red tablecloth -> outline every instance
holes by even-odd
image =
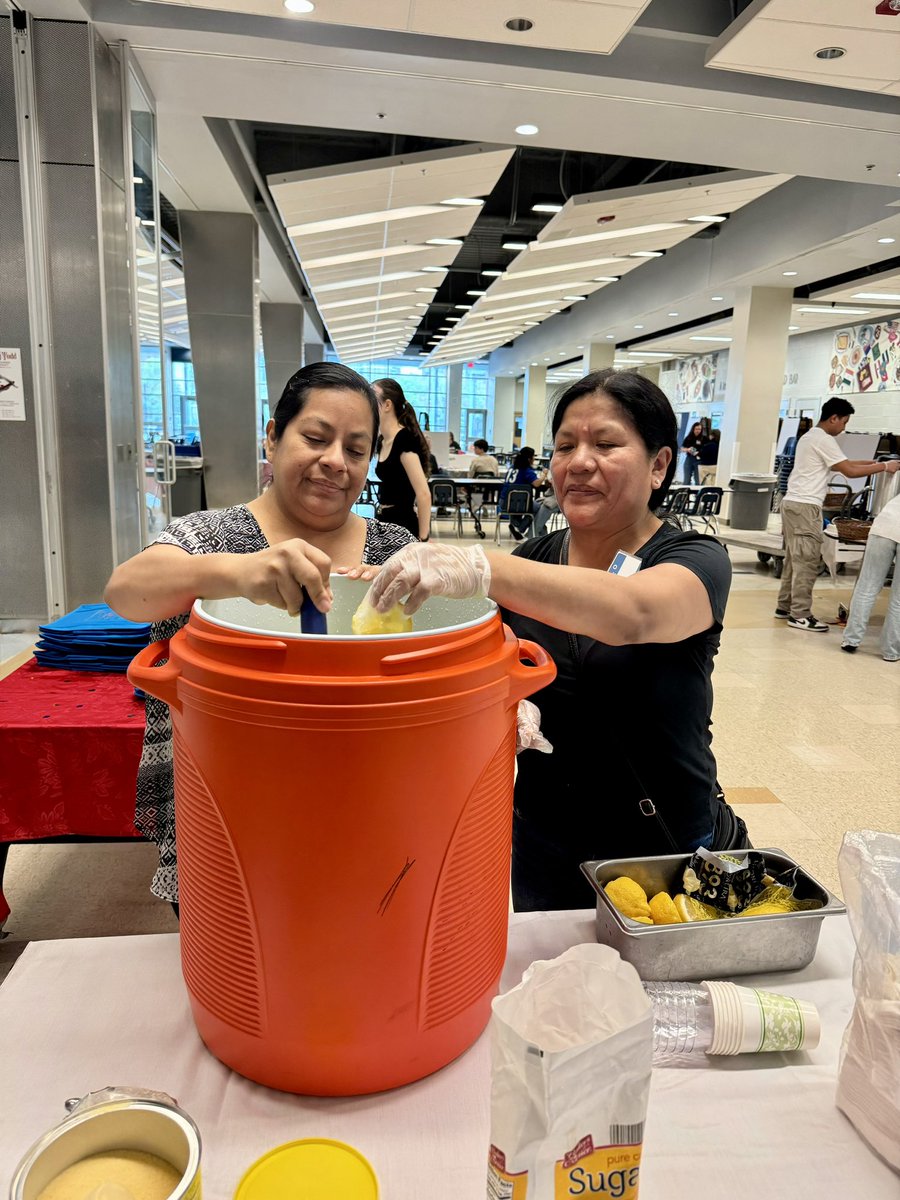
[[[136,777],[144,730],[144,708],[124,675],[65,671],[40,667],[33,659],[0,682],[0,843],[73,835],[108,837],[138,836],[133,824]],[[0,890],[0,923],[9,913]]]

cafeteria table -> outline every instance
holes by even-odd
[[[354,1098],[307,1098],[269,1090],[235,1074],[208,1054],[194,1028],[180,971],[178,934],[31,942],[0,990],[0,1028],[7,1032],[0,1073],[0,1195],[5,1195],[16,1163],[35,1139],[64,1117],[64,1100],[110,1085],[138,1086],[170,1093],[195,1118],[202,1135],[203,1200],[230,1200],[245,1168],[273,1146],[304,1137],[335,1138],[352,1144],[371,1161],[380,1179],[382,1200],[484,1200],[490,1121],[490,1065],[487,1033],[457,1060],[428,1078],[384,1094]],[[844,1200],[848,1197],[887,1200],[898,1195],[898,1178],[868,1147],[834,1105],[839,1044],[853,1005],[850,977],[854,946],[846,917],[826,917],[815,961],[799,972],[749,977],[740,980],[815,1002],[822,1017],[822,1040],[816,1050],[793,1055],[748,1055],[687,1069],[656,1069],[653,1074],[641,1173],[640,1200],[761,1200]],[[554,957],[571,945],[595,940],[593,911],[513,914],[502,988],[514,986],[532,960]]]
[[[139,838],[134,826],[135,784],[144,731],[144,706],[123,674],[65,671],[44,667],[31,659],[0,682],[0,926],[8,918],[9,908],[2,891],[3,874],[10,843],[68,840],[73,837],[90,840]]]

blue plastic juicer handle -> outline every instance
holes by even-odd
[[[327,635],[328,631],[327,624],[327,616],[315,607],[308,593],[304,589],[303,598],[300,610],[300,624],[302,633],[316,635]]]

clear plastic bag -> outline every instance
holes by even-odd
[[[871,1146],[900,1173],[900,835],[866,831],[852,831],[846,834],[838,858],[840,876],[857,949],[853,973],[855,1009],[843,1039],[836,1104]]]

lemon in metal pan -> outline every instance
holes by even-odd
[[[645,891],[640,885],[630,878],[622,876],[605,885],[605,891],[610,901],[622,915],[640,923],[649,925],[653,924],[653,920]]]
[[[661,892],[650,898],[649,907],[654,925],[665,925],[681,923],[682,919],[671,896],[665,892]]]
[[[412,632],[413,626],[412,618],[404,613],[402,605],[396,605],[384,613],[379,612],[364,599],[352,617],[351,625],[352,633],[356,635],[376,636],[380,635]]]

